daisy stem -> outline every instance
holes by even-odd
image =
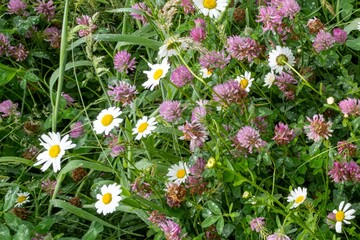
[[[67,37],[68,18],[69,6],[69,0],[65,0],[63,19],[62,24],[63,22],[62,29],[60,50],[59,69],[59,75],[57,89],[55,103],[55,105],[53,109],[52,122],[52,131],[56,133],[56,129],[58,113],[60,100],[63,84],[65,72],[65,68],[67,56],[67,44],[68,46]],[[50,96],[52,99],[52,92],[50,92]]]
[[[307,86],[315,92],[321,96],[323,95],[313,87],[302,75],[289,64],[285,61],[282,62],[287,65],[291,70],[297,74],[304,83]]]

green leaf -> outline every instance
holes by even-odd
[[[221,210],[214,202],[210,200],[210,201],[207,202],[207,206],[211,212],[212,212],[216,215],[222,215]]]
[[[46,217],[40,222],[36,225],[34,231],[41,234],[45,234],[49,232],[51,227],[56,221],[55,219],[50,217]]]
[[[19,227],[23,224],[20,218],[19,218],[15,215],[12,213],[8,213],[8,212],[4,214],[4,218],[6,223],[12,230],[17,231],[18,231]]]
[[[81,218],[91,221],[95,221],[105,226],[118,230],[118,227],[115,226],[103,220],[92,214],[87,212],[64,201],[56,199],[52,199],[51,202],[54,206],[62,209]]]
[[[20,225],[18,229],[15,231],[18,232],[14,235],[13,239],[16,240],[30,240],[30,231],[27,226],[26,226],[22,224],[23,225]]]
[[[75,169],[76,168],[81,167],[99,171],[106,172],[113,172],[112,168],[97,162],[92,162],[81,160],[73,160],[69,162],[68,163],[62,170],[61,170],[59,175],[63,175]]]
[[[319,169],[322,167],[323,163],[323,158],[320,157],[318,158],[313,159],[310,163],[310,167],[312,168]]]
[[[0,86],[4,85],[9,82],[15,77],[18,70],[14,68],[9,67],[2,64],[0,64]]]
[[[95,222],[92,222],[90,226],[88,231],[87,232],[82,238],[84,240],[96,240],[97,237],[104,229],[103,225],[99,223],[94,221]]]
[[[270,109],[266,107],[261,107],[257,109],[258,114],[255,116],[259,117],[263,117],[268,116],[273,114],[273,111]]]
[[[3,211],[7,211],[14,206],[17,196],[18,190],[19,192],[19,188],[16,184],[15,186],[11,186],[8,190],[5,196],[5,202],[3,206]],[[15,216],[12,214],[11,214],[11,215]]]
[[[351,123],[353,127],[353,132],[356,132],[358,129],[360,125],[360,117],[358,117],[354,119]]]
[[[93,34],[93,39],[97,41],[114,42],[125,42],[132,45],[139,45],[157,50],[163,44],[159,42],[145,37],[136,36],[132,35],[118,34]],[[86,42],[86,38],[82,38],[78,40],[69,45],[68,49],[66,50],[71,50],[80,45]]]
[[[313,156],[319,149],[322,143],[322,140],[315,142],[310,146],[309,151],[310,156]]]
[[[345,31],[346,31],[348,35],[351,31],[356,30],[357,30],[358,24],[360,22],[360,18],[355,18],[357,19],[353,19],[350,23],[350,24],[345,27],[344,30]]]
[[[76,61],[74,62],[73,62],[66,64],[65,69],[65,71],[69,70],[73,68],[87,66],[93,66],[92,62],[90,61]],[[50,93],[52,93],[52,90],[55,83],[59,77],[60,71],[60,70],[58,67],[52,74],[50,78],[49,87]]]
[[[202,222],[201,226],[202,228],[206,228],[212,225],[216,222],[221,218],[223,217],[221,216],[211,216],[207,218]]]
[[[5,240],[11,240],[10,230],[4,225],[0,223],[0,239]]]
[[[346,46],[350,47],[351,48],[358,51],[360,50],[360,37],[356,38],[358,39],[348,40],[346,42]]]
[[[223,231],[224,225],[224,219],[222,216],[218,221],[216,225],[216,227],[218,234],[219,234],[221,235]]]

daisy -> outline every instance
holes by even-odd
[[[153,90],[155,86],[159,85],[159,80],[165,76],[170,68],[170,66],[168,62],[167,63],[167,58],[164,58],[161,63],[162,64],[152,64],[148,63],[148,64],[151,69],[150,71],[144,71],[148,78],[148,80],[141,85],[147,89]]]
[[[306,200],[307,194],[307,190],[308,189],[299,187],[296,189],[291,191],[290,194],[287,199],[288,202],[293,202],[293,204],[291,208],[295,208],[301,204]]]
[[[269,65],[271,69],[272,70],[273,70],[277,73],[281,73],[285,69],[289,69],[285,62],[291,66],[294,66],[295,62],[295,59],[293,53],[292,53],[290,48],[286,47],[276,46],[276,49],[272,50],[269,54]]]
[[[213,74],[213,70],[205,68],[201,68],[203,69],[200,69],[201,77],[204,78],[208,78]]]
[[[268,86],[269,89],[275,81],[276,80],[276,76],[272,71],[266,74],[264,79],[265,83],[264,86]]]
[[[179,53],[180,49],[184,49],[188,48],[188,45],[184,40],[178,39],[175,37],[170,37],[165,40],[163,45],[159,48],[158,57],[158,59],[169,58],[167,57],[179,55]]]
[[[120,186],[115,183],[113,184],[107,185],[103,185],[101,188],[101,194],[97,194],[96,197],[98,200],[95,204],[96,210],[97,208],[97,213],[106,215],[110,213],[114,212],[119,205],[119,203],[122,199],[121,195],[120,195],[122,191],[120,187]]]
[[[355,210],[353,209],[348,209],[352,206],[351,205],[350,203],[345,204],[345,201],[342,201],[339,206],[339,210],[333,210],[334,215],[335,213],[335,218],[336,222],[335,227],[337,233],[341,233],[342,229],[342,222],[347,223],[345,224],[350,224],[350,222],[348,220],[354,219],[356,217],[354,216]]]
[[[29,193],[27,192],[23,192],[21,193],[17,193],[18,197],[16,198],[16,202],[15,207],[20,207],[24,204],[28,202],[29,202]]]
[[[101,133],[105,132],[106,135],[108,135],[112,129],[119,126],[123,119],[117,117],[122,113],[119,108],[114,107],[110,107],[110,108],[102,110],[95,121],[93,122],[94,126],[94,129],[97,134],[101,134]]]
[[[195,0],[193,1],[198,9],[206,16],[210,16],[210,18],[217,18],[220,16],[221,12],[225,11],[225,10],[227,6],[227,0]]]
[[[66,150],[73,148],[77,145],[72,143],[71,139],[68,142],[69,136],[70,135],[66,135],[61,139],[60,133],[49,132],[48,135],[44,134],[41,136],[40,143],[46,150],[38,155],[37,158],[38,161],[34,164],[34,166],[38,166],[39,165],[44,164],[41,168],[42,171],[46,171],[50,166],[51,165],[53,165],[53,169],[55,173],[61,169],[60,160],[64,155]]]
[[[132,129],[132,133],[137,135],[135,139],[138,140],[139,140],[143,137],[147,136],[147,135],[151,134],[151,132],[155,130],[157,122],[156,123],[155,118],[152,117],[148,119],[148,117],[147,116],[143,116],[137,123],[135,128]]]
[[[181,161],[177,164],[173,164],[169,169],[167,176],[169,177],[169,181],[171,181],[179,185],[182,183],[184,183],[188,176],[189,170],[187,164]]]
[[[253,81],[254,81],[254,78],[251,78],[251,72],[245,71],[244,75],[242,75],[238,76],[235,80],[240,83],[241,88],[245,90],[247,92],[249,92]]]

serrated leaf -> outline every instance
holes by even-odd
[[[322,143],[322,140],[315,142],[310,146],[309,151],[309,155],[312,156],[318,151]]]
[[[211,216],[207,218],[202,222],[201,226],[202,228],[206,228],[212,225],[219,220],[222,216]]]

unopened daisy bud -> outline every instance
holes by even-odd
[[[328,99],[327,97],[327,104],[331,105],[332,104],[336,101],[335,100],[333,97],[329,97]]]
[[[206,165],[206,168],[213,168],[215,166],[216,162],[215,158],[214,157],[210,157]]]
[[[251,193],[249,191],[245,191],[242,195],[243,200],[244,199],[249,199],[247,198],[251,197]]]

